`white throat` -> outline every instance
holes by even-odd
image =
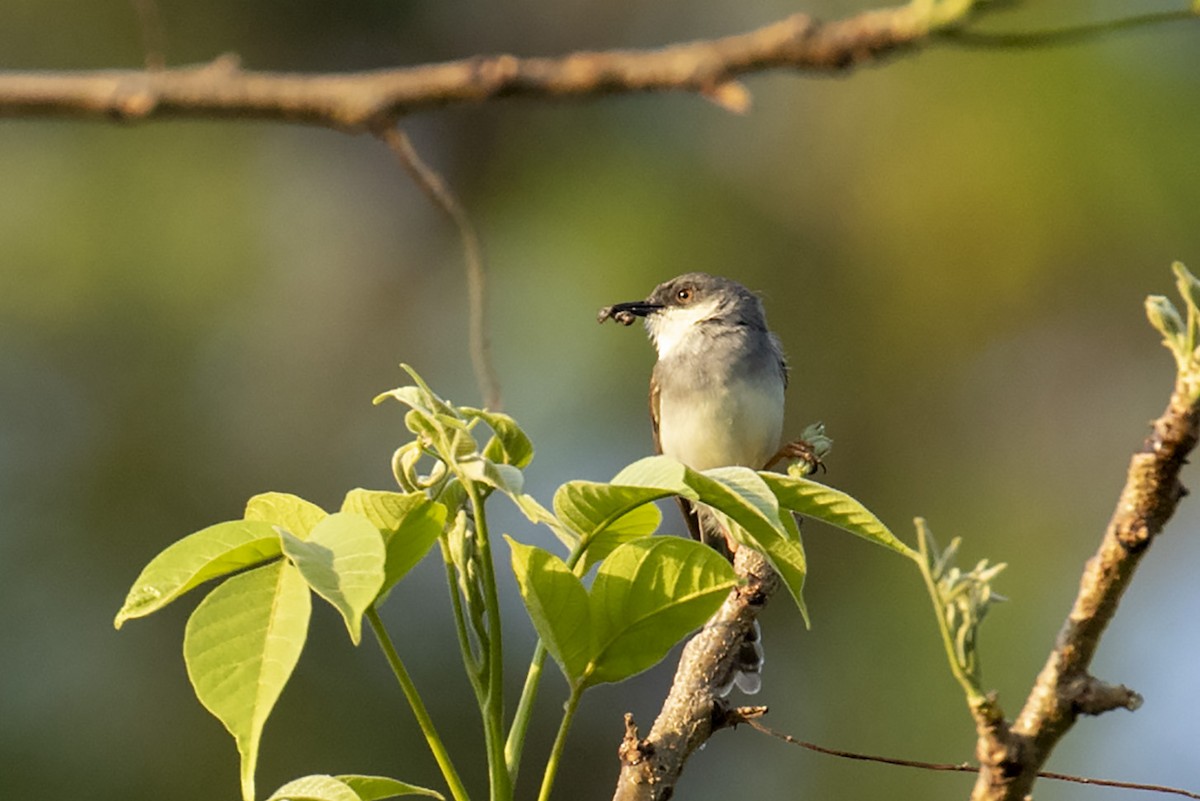
[[[677,350],[690,336],[694,335],[696,326],[702,321],[712,316],[719,306],[719,301],[714,299],[706,303],[687,307],[670,307],[663,309],[647,318],[647,327],[657,351],[659,359],[664,359]]]

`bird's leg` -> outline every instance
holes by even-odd
[[[807,474],[814,474],[819,468],[822,472],[826,472],[826,467],[813,444],[804,439],[800,438],[785,444],[767,463],[763,469],[769,470],[782,460],[796,460],[804,462],[808,466]]]

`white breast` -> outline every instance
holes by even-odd
[[[660,397],[660,444],[662,452],[697,470],[738,465],[761,469],[777,450],[781,440],[784,412],[784,389],[782,379],[764,376],[759,382],[741,380],[717,386],[706,392],[688,392],[685,396],[664,392]]]

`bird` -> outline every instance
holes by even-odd
[[[769,330],[761,298],[738,281],[701,272],[689,272],[659,284],[645,300],[619,303],[600,309],[598,321],[610,319],[627,326],[642,318],[658,357],[650,378],[650,414],[656,452],[669,456],[695,470],[737,465],[763,470],[779,459],[789,369],[778,337]],[[734,546],[711,511],[680,498],[680,505],[691,535],[729,556]],[[757,621],[740,648],[733,680],[744,693],[757,693],[761,685],[762,651]]]

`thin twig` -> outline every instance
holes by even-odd
[[[977,773],[980,766],[969,763],[937,763],[888,757],[834,749],[801,740],[784,733],[773,730],[752,717],[743,717],[738,722],[743,722],[762,733],[817,753],[853,760],[865,761],[935,771]],[[1090,785],[1177,795],[1191,799],[1200,799],[1200,795],[1187,790],[1161,785],[1108,780],[1042,771],[1037,774],[1040,778]]]
[[[157,4],[156,0],[131,0],[138,18],[143,46],[145,68],[150,71],[159,71],[166,68],[166,39],[165,28]]]
[[[468,306],[469,352],[477,384],[485,407],[495,411],[501,408],[501,393],[498,379],[491,357],[486,314],[486,270],[480,240],[464,208],[439,174],[421,159],[405,132],[396,126],[388,126],[377,129],[376,134],[390,149],[404,168],[432,202],[451,218],[458,229],[465,253]]]

